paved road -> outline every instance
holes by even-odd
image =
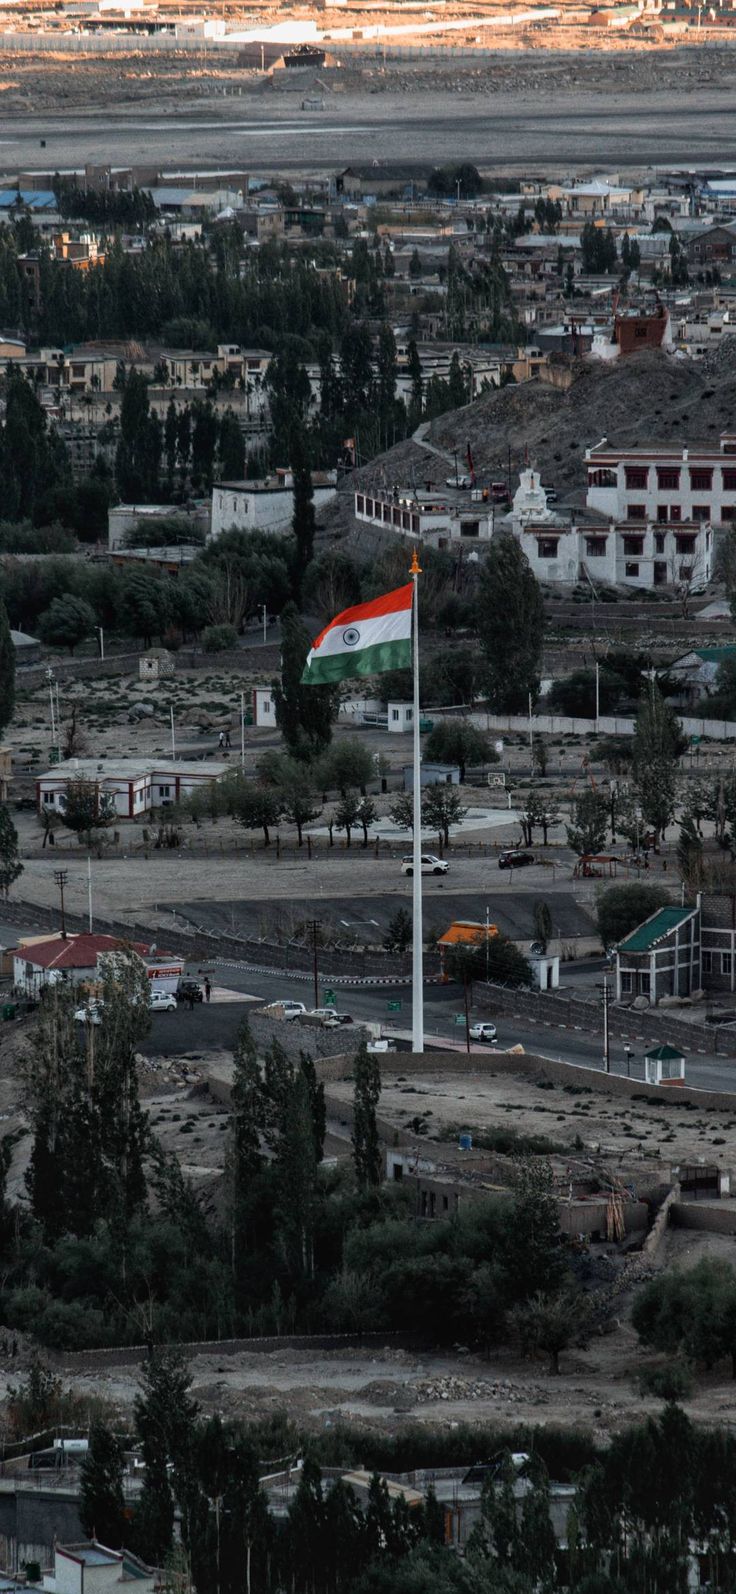
[[[511,1017],[496,1018],[500,1048],[521,1044],[528,1051],[588,1067],[603,1068],[603,1050],[601,1036]],[[352,988],[331,977],[320,984],[320,999],[328,988],[334,989],[338,1007],[357,1018],[375,1021],[407,1031],[411,1025],[411,999],[409,986],[386,988]],[[248,970],[219,966],[215,977],[232,988],[272,1002],[285,994],[312,1006],[315,997],[311,979],[285,979],[281,974],[257,975]],[[425,1032],[428,1046],[463,1038],[463,1027],[455,1021],[463,1012],[461,991],[455,985],[425,987]],[[709,1090],[736,1090],[736,1059],[691,1055],[686,1064],[687,1079],[692,1085]],[[211,1007],[209,1020],[214,1034],[234,1033],[245,1009],[225,1008]],[[613,1039],[611,1045],[611,1071],[626,1073],[624,1046]],[[180,1015],[159,1015],[155,1019],[157,1043],[166,1043],[168,1021],[178,1024]],[[635,1054],[631,1066],[632,1077],[643,1079],[643,1064]],[[481,996],[473,1009],[473,1018],[486,1016]],[[401,1012],[389,1011],[388,1002],[402,1001]],[[208,1022],[206,1014],[196,1022],[205,1026]],[[168,1033],[174,1038],[173,1026]]]
[[[198,975],[208,970],[216,986],[224,986],[233,997],[239,992],[243,1000],[214,1000],[211,1004],[152,1016],[151,1046],[166,1056],[216,1048],[231,1049],[241,1020],[253,1006],[253,1000],[271,1002],[287,995],[314,1006],[314,990],[311,978],[285,978],[281,973],[259,974],[242,967],[232,967],[226,962],[193,965],[190,972]],[[504,1016],[496,1020],[500,1047],[522,1044],[526,1051],[589,1067],[603,1068],[601,1036]],[[320,983],[320,1001],[328,987],[335,991],[338,1007],[359,1019],[369,1020],[407,1031],[412,1023],[410,986],[354,988],[331,976]],[[463,1028],[455,1020],[463,1013],[461,992],[457,986],[426,986],[425,991],[425,1033],[428,1047],[463,1038]],[[711,1055],[687,1057],[687,1081],[705,1090],[736,1090],[736,1060]],[[613,1039],[611,1046],[611,1064],[613,1072],[626,1072],[624,1048]],[[7,943],[25,932],[22,926],[2,925],[0,938]],[[473,1018],[487,1017],[481,995],[473,1008]],[[630,1069],[634,1077],[643,1078],[642,1062],[635,1056]],[[389,1010],[388,1003],[401,1000],[401,1011]]]

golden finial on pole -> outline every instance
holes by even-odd
[[[410,574],[412,577],[421,573],[421,567],[418,560],[417,550],[414,546],[412,553],[412,561],[410,569]]]

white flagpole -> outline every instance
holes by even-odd
[[[421,770],[418,629],[418,578],[421,572],[415,548],[410,572],[413,582],[412,645],[413,679],[413,926],[412,969],[412,1052],[420,1054],[424,1051],[422,888],[421,858],[422,850],[421,823]]]

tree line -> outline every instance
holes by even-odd
[[[216,1215],[209,1211],[182,1173],[177,1154],[165,1152],[139,1099],[135,1059],[150,1025],[146,972],[132,952],[106,961],[96,1024],[81,1025],[73,1019],[81,993],[56,985],[43,991],[27,1068],[27,1109],[32,1144],[26,1179],[28,1210],[12,1207],[3,1191],[0,1217],[3,1321],[53,1347],[228,1337],[240,1334],[411,1328],[431,1322],[442,1340],[467,1339],[486,1344],[521,1331],[519,1312],[536,1346],[549,1354],[561,1331],[558,1318],[577,1292],[559,1229],[549,1170],[534,1161],[522,1164],[509,1195],[474,1204],[437,1223],[416,1227],[409,1189],[385,1184],[377,1117],[381,1085],[378,1061],[361,1043],[354,1059],[352,1158],[335,1171],[320,1166],[326,1126],[324,1093],[308,1050],[292,1056],[274,1039],[260,1053],[247,1025],[240,1030],[233,1058],[232,1104],[225,1145],[224,1199]],[[12,1146],[6,1138],[1,1163],[6,1179]],[[577,1333],[581,1322],[567,1311],[567,1336]],[[181,1134],[194,1131],[184,1118]]]
[[[95,1421],[82,1471],[81,1518],[85,1531],[112,1547],[135,1548],[150,1564],[163,1565],[179,1589],[238,1591],[244,1586],[255,1594],[507,1594],[687,1594],[695,1574],[717,1594],[732,1594],[736,1584],[736,1440],[724,1430],[696,1427],[676,1404],[666,1404],[660,1414],[623,1429],[605,1449],[562,1429],[551,1442],[542,1429],[521,1435],[517,1452],[487,1429],[458,1434],[453,1448],[474,1443],[455,1459],[480,1466],[483,1482],[477,1517],[461,1556],[447,1546],[444,1513],[430,1485],[421,1504],[409,1507],[401,1493],[392,1498],[379,1470],[372,1471],[362,1500],[348,1481],[325,1474],[325,1462],[344,1469],[354,1464],[355,1440],[349,1432],[306,1439],[293,1429],[243,1425],[204,1415],[192,1397],[189,1370],[176,1351],[154,1351],[141,1371],[132,1435],[119,1436],[102,1420]],[[299,1458],[293,1493],[284,1514],[271,1515],[261,1477],[280,1465],[258,1458],[280,1440],[283,1470]],[[442,1436],[409,1429],[399,1440],[407,1466],[442,1465]],[[132,1509],[124,1494],[124,1438],[138,1444],[145,1468],[141,1493]],[[574,1483],[564,1514],[553,1517],[552,1480]],[[367,1434],[361,1440],[360,1457],[389,1447]],[[574,1465],[555,1470],[555,1453],[566,1450]],[[174,1544],[174,1512],[179,1514],[182,1540]]]

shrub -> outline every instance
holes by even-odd
[[[237,634],[235,628],[231,625],[223,623],[206,627],[203,631],[201,636],[202,646],[205,651],[213,653],[230,650],[236,646],[237,640]]]
[[[666,1401],[680,1401],[691,1396],[693,1389],[693,1380],[690,1370],[684,1363],[674,1361],[665,1365],[647,1368],[641,1373],[639,1381],[641,1392]]]

